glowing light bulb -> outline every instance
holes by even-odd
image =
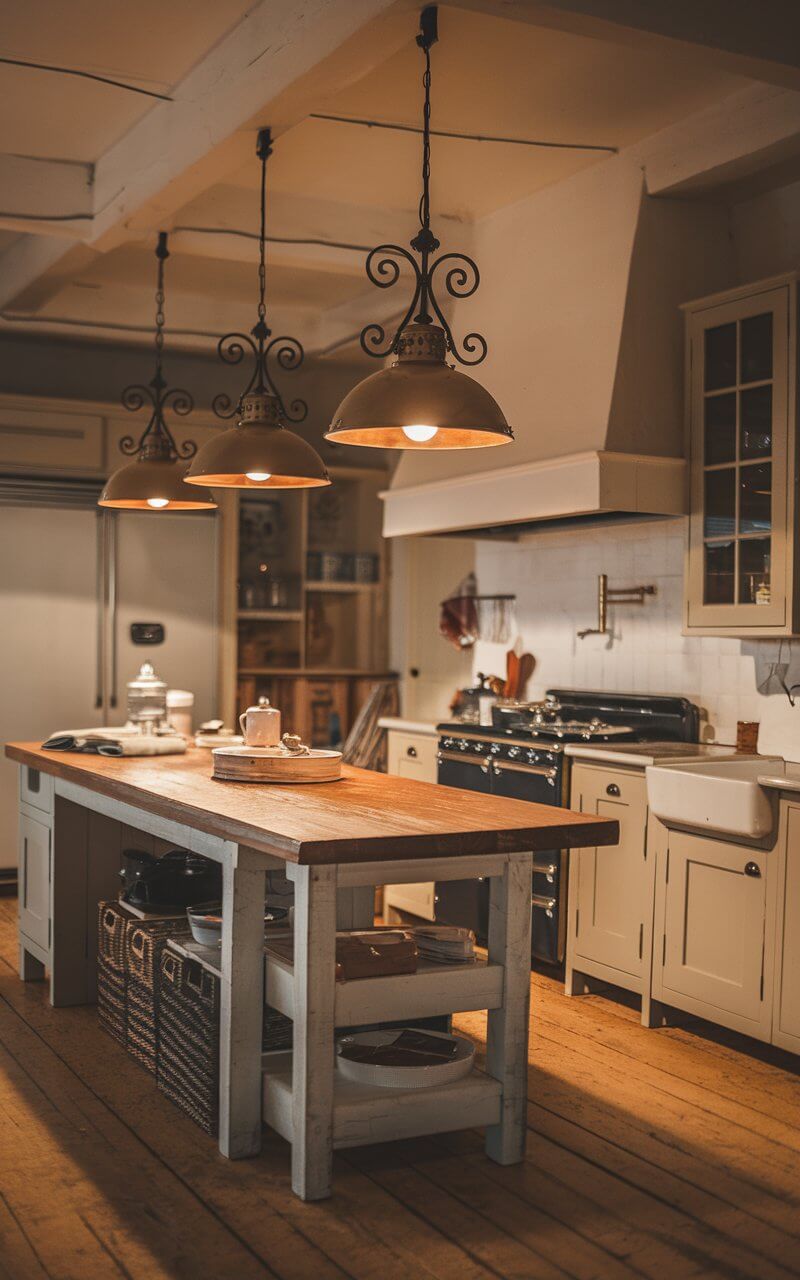
[[[246,478],[255,483],[262,483],[268,481],[271,477],[272,473],[269,473],[261,471],[252,471],[246,473]]]
[[[428,441],[435,437],[438,431],[438,427],[429,425],[417,424],[402,427],[403,434],[410,440],[417,443],[423,443]]]
[[[147,499],[147,505],[154,509],[161,509],[167,507],[169,503],[169,499],[156,497]]]

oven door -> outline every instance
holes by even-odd
[[[441,749],[437,754],[438,767],[437,772],[437,783],[447,786],[462,788],[481,793],[488,793],[491,789],[491,761],[476,753],[445,750]]]
[[[550,805],[560,805],[560,768],[546,764],[535,764],[519,763],[515,761],[493,759],[492,764],[492,793],[496,795]]]

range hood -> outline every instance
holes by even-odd
[[[397,488],[382,492],[384,507],[383,532],[386,537],[455,533],[478,533],[482,530],[521,532],[542,523],[592,521],[608,516],[673,515],[686,512],[686,463],[680,458],[638,456],[604,451],[589,451],[571,455]]]
[[[390,537],[494,531],[533,532],[541,522],[595,522],[615,517],[676,516],[687,512],[688,492],[684,431],[684,336],[680,303],[730,280],[731,265],[724,209],[697,202],[652,199],[645,192],[640,165],[620,155],[487,217],[475,227],[473,247],[482,272],[484,300],[454,308],[453,322],[457,329],[479,328],[491,339],[489,356],[474,374],[499,403],[516,434],[513,443],[498,449],[403,453],[384,495],[384,535]]]

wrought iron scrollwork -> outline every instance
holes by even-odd
[[[368,323],[360,333],[360,345],[367,355],[382,358],[397,350],[402,330],[412,321],[424,324],[439,324],[444,331],[447,349],[461,365],[475,365],[483,362],[489,349],[481,333],[469,332],[457,343],[434,290],[434,280],[444,267],[444,289],[451,298],[464,299],[471,297],[480,285],[480,273],[474,260],[464,254],[450,252],[434,257],[441,244],[431,230],[430,215],[430,98],[431,76],[430,49],[438,38],[436,8],[432,6],[423,10],[417,43],[425,56],[423,122],[422,191],[419,209],[420,229],[410,243],[419,260],[403,247],[395,244],[382,244],[371,250],[366,259],[366,274],[371,283],[382,289],[392,288],[402,278],[402,263],[410,265],[413,275],[413,292],[411,300],[390,341],[383,326],[377,322]]]
[[[270,330],[264,325],[263,332],[257,332],[261,326],[256,324],[251,334],[232,332],[222,337],[217,344],[217,353],[223,362],[232,366],[240,365],[249,355],[253,360],[253,368],[248,382],[236,402],[227,393],[219,393],[212,401],[213,412],[223,419],[230,419],[239,414],[244,397],[252,392],[257,392],[272,395],[279,401],[282,415],[288,420],[296,423],[304,421],[308,411],[306,402],[298,398],[285,402],[270,372],[270,362],[290,373],[302,364],[304,357],[303,347],[297,339],[287,336],[271,338]]]
[[[156,251],[158,266],[156,301],[156,324],[154,342],[156,354],[156,367],[154,376],[148,384],[131,384],[122,391],[121,403],[129,412],[138,412],[148,406],[151,410],[149,421],[138,439],[131,435],[124,436],[119,443],[120,451],[127,456],[139,455],[143,457],[176,460],[190,460],[197,451],[196,442],[187,439],[178,444],[166,423],[163,412],[167,409],[179,416],[187,416],[194,408],[194,401],[189,392],[180,388],[168,388],[162,372],[164,337],[164,264],[168,254],[166,233],[160,232]]]
[[[244,398],[251,393],[270,395],[277,400],[282,416],[292,423],[302,422],[307,417],[308,407],[305,401],[299,398],[284,400],[270,372],[270,363],[287,372],[295,371],[304,361],[304,351],[300,341],[290,336],[274,337],[266,322],[266,163],[272,152],[271,131],[265,128],[258,132],[257,155],[261,163],[260,201],[259,264],[258,278],[259,282],[258,319],[250,333],[231,332],[223,336],[217,344],[217,353],[224,363],[233,366],[240,365],[249,355],[253,360],[253,368],[248,383],[235,401],[226,393],[220,393],[212,400],[212,408],[217,416],[224,419],[234,418],[241,410]]]

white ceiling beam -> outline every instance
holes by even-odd
[[[72,239],[83,238],[93,215],[92,166],[84,163],[41,159],[23,155],[0,154],[0,228],[25,232],[30,231]]]
[[[458,7],[482,11],[514,21],[524,21],[591,37],[651,48],[663,47],[665,42],[706,55],[707,63],[734,74],[789,88],[800,89],[800,6],[793,0],[693,0],[669,0],[662,3],[647,3],[642,0],[450,0]]]
[[[82,239],[104,251],[126,237],[140,215],[145,226],[170,217],[178,208],[251,157],[255,138],[248,131],[269,123],[277,135],[305,116],[342,85],[384,61],[409,37],[409,12],[415,8],[411,0],[307,0],[303,5],[287,5],[283,0],[260,0],[173,91],[173,101],[156,104],[95,166],[94,220],[83,224]],[[29,235],[13,247],[0,282],[0,307],[11,304],[71,250],[64,238]]]
[[[397,8],[396,0],[308,0],[302,5],[287,5],[284,0],[261,0],[173,92],[173,101],[156,105],[96,164],[97,214],[90,237],[97,239],[156,199],[160,211],[175,210],[230,171],[252,158],[255,137],[244,134],[235,146],[226,145],[237,132],[269,124],[275,137],[305,117],[317,101],[385,59],[409,37],[408,14],[382,22],[388,11]],[[370,40],[363,40],[363,29],[374,21],[381,27]]]
[[[644,167],[648,192],[652,196],[708,196],[733,183],[739,183],[800,154],[800,93],[758,84],[747,88],[705,110],[662,131],[647,141]]]

